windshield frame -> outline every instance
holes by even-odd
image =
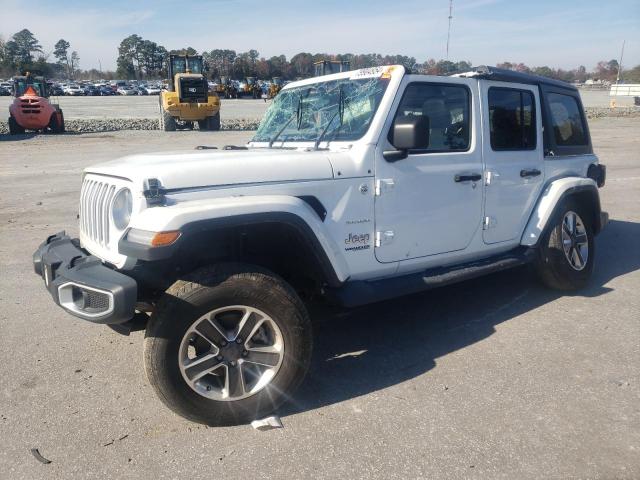
[[[340,80],[352,81],[357,80],[375,79],[386,82],[370,117],[366,123],[366,128],[362,130],[357,138],[341,138],[333,139],[332,134],[338,125],[338,119],[334,124],[334,128],[329,129],[319,143],[315,143],[322,132],[322,128],[316,129],[315,134],[303,139],[297,139],[284,136],[272,143],[266,138],[256,138],[257,132],[248,144],[248,148],[261,148],[306,149],[310,148],[318,149],[351,147],[355,142],[363,142],[368,143],[375,142],[375,138],[380,134],[385,119],[398,87],[405,73],[405,69],[401,66],[395,65],[356,70],[318,77],[313,77],[288,84],[282,89],[281,93],[291,92],[293,90],[304,91],[304,87],[312,87]],[[337,82],[337,85],[343,84],[349,84],[349,82]],[[261,127],[266,118],[266,113],[261,122]]]

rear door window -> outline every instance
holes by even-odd
[[[561,146],[580,146],[587,145],[588,141],[586,131],[577,101],[573,96],[556,93],[549,93],[547,98],[550,116],[551,124],[556,145]]]
[[[489,117],[491,146],[494,151],[503,151],[532,150],[536,148],[535,100],[532,92],[527,90],[491,87],[488,94]]]

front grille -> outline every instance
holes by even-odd
[[[180,85],[180,102],[206,103],[208,96],[208,84],[206,79],[202,77],[182,77],[179,79]]]
[[[80,198],[80,229],[83,234],[91,240],[106,247],[109,241],[110,213],[111,204],[116,192],[116,186],[106,182],[88,179],[85,179],[82,186]]]
[[[36,114],[40,113],[41,109],[41,105],[38,99],[21,99],[20,105],[21,111],[25,114]]]

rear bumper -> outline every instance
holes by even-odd
[[[80,248],[78,240],[71,239],[63,231],[46,239],[33,254],[33,264],[35,273],[41,276],[55,303],[72,315],[94,323],[105,324],[118,324],[126,322],[134,316],[137,296],[137,284],[135,280],[104,265],[99,258],[90,255]]]

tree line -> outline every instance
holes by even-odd
[[[363,54],[299,53],[289,59],[284,55],[262,57],[255,48],[243,53],[228,49],[216,49],[199,52],[190,46],[181,50],[169,50],[164,46],[135,34],[130,35],[123,39],[117,49],[117,71],[101,71],[97,69],[80,70],[80,57],[67,40],[61,39],[55,44],[53,52],[46,53],[33,33],[26,28],[12,35],[6,42],[0,37],[0,77],[8,77],[26,71],[38,72],[46,76],[71,79],[166,79],[169,54],[203,55],[205,73],[210,79],[256,77],[263,80],[278,77],[290,80],[309,77],[314,74],[314,62],[325,60],[349,61],[352,69],[394,64],[400,64],[415,72],[433,75],[444,75],[471,69],[471,61],[455,61],[430,59],[419,63],[415,57],[400,55]],[[503,62],[496,66],[522,72],[532,73],[569,82],[584,82],[589,79],[595,79],[612,82],[616,80],[619,66],[617,60],[599,61],[590,71],[583,65],[573,69],[555,69],[548,66],[532,67],[516,62]],[[627,83],[640,83],[640,65],[623,71],[621,76]]]

